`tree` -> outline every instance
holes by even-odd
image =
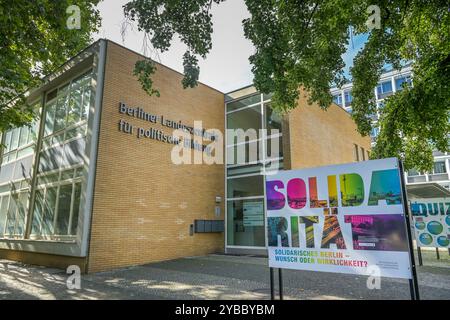
[[[91,43],[91,34],[98,29],[100,22],[100,17],[96,6],[100,0],[60,0],[56,1],[40,0],[0,0],[0,132],[29,123],[34,117],[33,111],[26,101],[26,90],[38,86],[43,76],[52,72],[69,58],[75,55]],[[79,20],[77,9],[73,7],[75,4],[79,9]],[[78,29],[78,20],[80,24]]]
[[[385,65],[389,64],[398,69],[404,62],[412,62],[414,86],[408,87],[387,99],[380,121],[381,132],[372,153],[373,157],[385,157],[396,156],[405,160],[405,167],[428,171],[432,165],[432,149],[448,151],[450,86],[449,76],[450,48],[450,12],[448,2],[436,0],[377,0],[330,0],[326,1],[272,0],[244,0],[251,16],[243,21],[245,36],[253,42],[256,52],[250,58],[254,75],[254,84],[260,92],[273,93],[272,106],[280,112],[287,112],[296,107],[300,86],[309,93],[309,102],[317,102],[324,110],[333,102],[329,89],[332,84],[342,85],[346,80],[343,70],[345,65],[342,56],[346,51],[350,35],[348,31],[350,27],[358,34],[367,33],[369,38],[362,51],[357,54],[351,72],[354,84],[353,91],[353,117],[361,134],[368,135],[372,128],[370,116],[376,109],[373,90]],[[144,32],[155,49],[163,51],[168,50],[176,33],[188,48],[183,57],[185,76],[182,83],[185,88],[196,86],[199,74],[197,55],[204,59],[211,48],[211,6],[219,4],[225,0],[132,0],[123,7],[128,21],[137,23],[139,30]],[[148,59],[137,63],[135,71],[145,90],[152,95],[157,91],[152,87],[151,76],[155,71],[153,63]],[[379,16],[380,28],[375,24]]]

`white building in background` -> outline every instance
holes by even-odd
[[[377,86],[374,91],[377,107],[376,113],[371,116],[373,129],[370,135],[373,146],[379,133],[378,121],[380,113],[379,111],[383,108],[385,98],[403,89],[402,84],[405,83],[412,84],[412,73],[411,66],[408,65],[400,70],[392,70],[382,74]],[[432,188],[428,190],[432,194],[436,188],[444,187],[449,191],[450,183],[450,153],[443,153],[439,151],[434,151],[434,166],[432,172],[419,172],[415,170],[410,170],[405,176],[407,185],[409,185],[408,189],[413,190],[415,185],[418,187],[428,185]],[[333,101],[350,113],[352,112],[352,83],[348,83],[339,88],[333,87],[330,92],[333,96]]]

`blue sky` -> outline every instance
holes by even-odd
[[[362,34],[358,35],[353,35],[350,40],[347,48],[347,52],[343,55],[343,59],[346,65],[345,70],[345,75],[346,77],[350,77],[349,70],[350,68],[353,64],[353,60],[358,52],[359,51],[364,47],[364,45],[368,38],[368,34]]]

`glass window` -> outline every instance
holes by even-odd
[[[79,82],[78,84],[77,82],[72,85],[70,94],[67,120],[69,125],[77,123],[81,120],[83,106],[82,105],[82,89]]]
[[[244,197],[257,196],[264,196],[264,180],[262,175],[256,175],[258,176],[253,176],[237,178],[228,179],[227,184],[227,197],[230,198]]]
[[[342,106],[342,96],[339,92],[338,94],[333,95],[333,102],[338,105],[341,106]]]
[[[237,110],[238,109],[254,104],[258,103],[261,101],[261,97],[260,93],[253,95],[245,98],[234,101],[231,102],[227,104],[227,111]]]
[[[271,100],[273,96],[273,93],[271,93],[267,94],[263,93],[263,101]]]
[[[72,221],[70,229],[70,234],[72,235],[76,235],[77,231],[78,223],[79,211],[81,195],[81,183],[77,183],[76,185],[75,183],[75,188],[73,206]]]
[[[447,171],[446,172],[445,162],[443,161],[439,161],[434,163],[433,173],[436,174],[446,173]]]
[[[56,102],[54,99],[52,102],[47,104],[45,110],[46,108],[45,119],[45,123],[44,136],[47,136],[53,133],[54,129],[54,122],[56,110]]]
[[[227,201],[227,245],[246,246],[265,247],[265,234],[264,211],[264,198],[259,199],[233,200]]]
[[[414,169],[411,169],[407,172],[408,176],[416,176],[421,175],[421,173]]]
[[[256,130],[256,134],[259,134],[259,129],[261,129],[261,108],[258,104],[258,106],[231,113],[227,115],[227,129],[241,129],[245,131],[249,129],[253,129]],[[228,143],[232,145],[232,142]]]
[[[370,135],[372,142],[374,142],[379,134],[379,129],[380,131],[379,127],[373,127],[371,130]]]
[[[81,112],[82,112],[81,116],[81,120],[85,120],[88,118],[90,103],[91,90],[90,75],[88,75],[84,78],[88,80],[84,80],[83,93],[82,107]]]
[[[7,213],[6,226],[5,235],[11,237],[14,235],[16,220],[17,205],[18,199],[18,194],[14,194],[10,196],[10,198],[9,205]]]
[[[33,218],[31,235],[36,235],[41,233],[41,226],[43,222],[43,218],[44,198],[44,189],[40,189],[36,191],[35,196],[35,200]]]
[[[283,157],[283,140],[282,136],[278,136],[280,137],[273,137],[266,139],[266,148],[264,157],[267,158],[279,158]]]
[[[1,197],[0,198],[0,237],[3,237],[4,233],[5,226],[7,215],[9,203],[9,195],[5,195]]]
[[[55,230],[55,235],[67,235],[68,233],[69,222],[71,205],[72,191],[72,184],[68,184],[70,185],[65,185],[61,186],[59,191],[58,206],[56,223]]]
[[[365,150],[362,146],[361,148],[361,155],[362,161],[365,161],[366,160],[365,155]]]
[[[387,80],[389,81],[382,82],[381,84],[378,84],[377,89],[378,98],[382,98],[392,93],[392,84],[391,80]]]
[[[227,146],[227,164],[229,165],[242,164],[246,164],[255,162],[261,159],[261,141],[254,141],[248,143],[230,146]]]
[[[29,130],[27,126],[24,126],[20,128],[19,141],[19,147],[23,146],[27,144],[28,136],[28,134]]]
[[[27,212],[28,205],[27,207],[28,197],[28,192],[21,192],[18,197],[18,201],[17,206],[18,207],[17,214],[17,222],[15,231],[15,235],[19,236],[23,236],[24,235],[25,227],[24,225],[25,221],[25,217]]]
[[[353,98],[351,92],[352,91],[345,91],[344,94],[345,102],[345,106],[347,107],[351,105]]]
[[[227,168],[227,176],[230,177],[240,175],[258,173],[262,173],[263,168],[262,165],[263,164],[255,164],[257,165],[238,166],[240,167]]]
[[[12,130],[12,135],[10,147],[10,150],[14,150],[18,148],[19,144],[19,142],[20,128],[16,128]]]
[[[66,118],[68,107],[67,89],[66,88],[61,90],[61,96],[58,92],[58,96],[56,106],[54,125],[54,130],[55,132],[65,128],[66,124]]]
[[[52,235],[54,230],[53,226],[53,222],[55,213],[56,202],[57,196],[57,187],[51,187],[46,189],[46,195],[44,205],[42,224],[41,232],[42,236],[48,236]]]
[[[399,91],[403,89],[403,85],[405,84],[405,86],[410,85],[411,83],[411,77],[409,76],[403,76],[405,77],[400,77],[395,79],[395,82],[396,90]]]
[[[267,135],[269,135],[274,134],[270,131],[273,129],[278,130],[280,134],[282,130],[282,116],[271,108],[270,104],[266,104],[265,107],[266,127],[267,131]]]
[[[10,151],[11,149],[11,139],[13,130],[10,130],[6,132],[5,139],[5,148],[4,152],[6,153]]]
[[[354,144],[353,152],[354,154],[354,161],[357,161],[358,163],[359,159],[359,152],[358,145],[356,144]]]

